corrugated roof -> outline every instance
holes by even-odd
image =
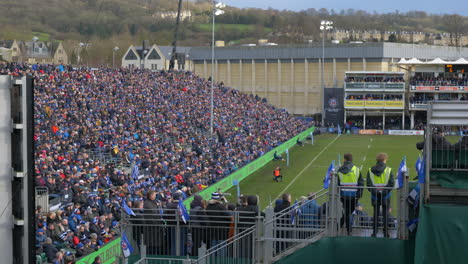
[[[413,44],[391,43],[370,43],[348,44],[331,44],[329,43],[325,45],[325,58],[395,58],[414,57],[422,59],[433,59],[437,57],[448,59],[454,57],[468,57],[468,48],[462,48],[460,52],[454,47],[448,47]],[[233,59],[295,59],[304,58],[317,59],[322,57],[322,47],[320,42],[308,45],[290,45],[268,46],[260,46],[248,47],[244,46],[228,47],[215,47],[215,58],[220,60]],[[190,50],[190,58],[193,60],[211,60],[211,47],[195,47]]]

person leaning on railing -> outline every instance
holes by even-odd
[[[387,153],[378,153],[376,159],[377,163],[373,167],[368,170],[367,177],[367,183],[368,189],[371,193],[371,199],[372,205],[374,209],[373,218],[373,230],[372,237],[376,237],[378,230],[379,221],[380,213],[380,208],[382,209],[383,227],[384,237],[389,237],[388,228],[388,217],[390,205],[391,190],[390,188],[394,186],[394,178],[393,173],[391,168],[386,165],[388,157]]]

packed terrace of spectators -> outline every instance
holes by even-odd
[[[441,85],[444,86],[468,86],[468,76],[464,75],[460,78],[456,75],[451,76],[453,77],[446,77],[442,76],[438,77],[431,77],[419,75],[415,76],[410,79],[410,85],[429,86],[437,86]]]
[[[155,192],[157,200],[163,208],[176,191],[184,199],[218,181],[311,126],[308,122],[291,116],[284,110],[276,108],[263,99],[220,85],[215,85],[214,98],[214,135],[209,134],[210,116],[210,82],[189,72],[154,72],[135,69],[74,69],[70,67],[49,65],[3,64],[0,68],[2,73],[16,76],[29,75],[35,79],[35,185],[47,187],[51,198],[60,201],[59,210],[44,215],[39,207],[36,213],[37,222],[36,245],[38,253],[45,252],[50,262],[60,249],[68,259],[80,257],[94,251],[117,236],[122,204],[127,203],[129,207],[136,207],[136,202],[142,202],[150,191]],[[111,161],[104,163],[95,157],[105,154]]]
[[[378,77],[379,76],[373,77],[352,77],[350,76],[345,78],[345,82],[349,82],[351,83],[356,82],[360,83],[365,82],[390,82],[388,83],[397,82],[404,82],[404,81],[403,77],[387,77],[389,76],[382,77],[384,76]]]

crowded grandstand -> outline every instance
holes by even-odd
[[[162,72],[128,69],[74,69],[70,67],[47,65],[25,65],[19,64],[6,66],[2,71],[14,75],[29,75],[35,79],[35,185],[47,187],[51,201],[51,206],[59,210],[42,215],[41,208],[37,208],[36,248],[38,253],[45,252],[49,261],[53,260],[57,252],[62,248],[78,258],[98,249],[104,244],[119,235],[119,224],[122,204],[135,208],[144,201],[148,193],[154,192],[163,209],[176,192],[184,199],[227,176],[312,125],[310,122],[290,116],[285,110],[276,108],[261,98],[245,94],[221,84],[216,87],[214,97],[216,102],[215,123],[216,137],[209,134],[209,81],[202,79],[191,73],[182,71]]]

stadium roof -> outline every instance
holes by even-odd
[[[332,44],[328,43],[325,47],[325,58],[338,58],[342,59],[347,58],[353,59],[368,58],[404,58],[433,59],[440,58],[446,60],[454,60],[463,57],[468,57],[468,48],[463,48],[417,44],[391,43],[370,43],[348,44]],[[293,45],[261,46],[247,47],[243,46],[227,47],[215,47],[215,58],[219,60],[254,59],[302,59],[306,58],[313,59],[317,59],[322,57],[322,47],[320,43],[305,45]],[[211,60],[211,47],[195,47],[190,49],[190,56],[192,60]]]
[[[463,65],[468,65],[468,61],[463,58],[459,58],[459,59],[453,61],[451,60],[443,60],[439,58],[438,58],[431,60],[425,61],[421,61],[415,58],[409,59],[411,60],[405,60],[407,59],[403,58],[397,63],[399,64],[412,65],[444,65],[448,64]]]

